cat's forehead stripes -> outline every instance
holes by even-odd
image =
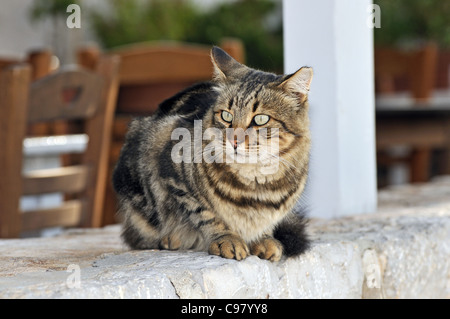
[[[260,105],[260,101],[258,101],[258,96],[263,89],[265,84],[251,82],[249,83],[243,83],[238,86],[236,95],[232,96],[229,101],[228,108],[230,110],[233,106],[241,109],[248,108],[254,112],[255,112],[259,105]]]
[[[258,84],[260,85],[255,85],[254,87],[250,89],[248,93],[249,93],[247,98],[244,102],[244,105],[248,105],[253,99],[253,101],[257,99],[259,94],[262,90],[264,86],[263,84]]]
[[[256,113],[257,110],[259,105],[259,101],[256,100],[253,104],[253,110],[252,108],[253,113]]]
[[[232,97],[229,101],[228,106],[228,110],[231,110],[232,106],[233,108],[235,97]]]

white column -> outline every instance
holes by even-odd
[[[309,183],[307,188],[305,201],[310,210],[310,217],[329,218],[375,212],[377,203],[376,177],[374,92],[373,53],[373,30],[366,23],[370,13],[371,0],[283,0],[284,42],[285,72],[290,73],[305,65],[313,67],[314,73],[309,96],[312,137],[312,146]]]

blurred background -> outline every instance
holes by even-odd
[[[283,0],[3,0],[0,15],[0,61],[26,61],[32,52],[51,51],[50,71],[67,64],[77,64],[93,69],[100,55],[112,53],[121,55],[120,87],[113,132],[110,167],[116,162],[127,126],[132,116],[151,113],[162,99],[197,80],[208,79],[210,72],[210,62],[207,56],[211,45],[222,45],[238,60],[254,68],[283,74]],[[381,28],[374,27],[374,65],[377,166],[377,188],[407,183],[426,182],[439,175],[450,174],[450,1],[432,0],[373,0],[380,7]],[[156,72],[145,84],[141,75],[136,75],[142,67],[134,58],[138,55],[169,43],[181,43],[198,49],[199,59],[198,66],[205,64],[206,74],[183,78],[190,70],[180,71],[180,82],[171,83],[165,74]],[[66,22],[70,13],[65,11],[70,4],[78,4],[81,9],[81,28],[68,28]],[[113,223],[115,204],[107,204],[112,193],[106,194],[105,211],[112,211],[105,215],[103,224]],[[36,130],[33,135],[45,135],[46,131]],[[141,101],[149,101],[155,97],[148,105],[142,105]]]
[[[203,44],[218,44],[223,37],[236,37],[243,41],[248,63],[253,67],[280,72],[283,70],[282,19],[281,0],[246,0],[240,1],[228,0],[120,0],[3,0],[3,6],[8,9],[0,11],[0,55],[26,55],[30,49],[46,47],[51,48],[63,63],[75,62],[75,53],[78,48],[87,44],[96,45],[105,50],[139,42],[162,40],[182,41]],[[69,4],[79,4],[81,8],[81,29],[67,29],[66,22],[68,15],[66,9]]]
[[[375,84],[376,93],[377,139],[377,155],[378,187],[411,182],[426,182],[435,176],[450,173],[449,139],[450,135],[448,115],[450,107],[449,85],[450,79],[450,2],[431,0],[374,0],[374,4],[379,5],[381,10],[381,28],[374,28]]]

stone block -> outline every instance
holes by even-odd
[[[0,240],[0,298],[238,298],[450,298],[450,220],[449,179],[442,179],[434,183],[416,186],[406,186],[379,193],[381,205],[377,214],[326,220],[311,220],[308,230],[313,241],[311,249],[303,255],[274,263],[251,256],[242,261],[228,260],[202,252],[149,250],[145,251],[129,251],[120,241],[120,225],[112,226],[101,229],[80,229],[70,230],[57,237],[25,239]]]

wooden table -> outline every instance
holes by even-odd
[[[440,159],[439,164],[439,174],[450,174],[450,90],[444,91],[435,91],[432,97],[427,101],[417,101],[411,97],[408,93],[384,95],[377,95],[376,102],[376,141],[377,151],[382,151],[394,146],[401,145],[409,145],[413,150],[410,161],[411,167],[411,182],[423,182],[429,180],[430,175],[431,155],[432,150],[438,149],[443,150],[443,154]]]

